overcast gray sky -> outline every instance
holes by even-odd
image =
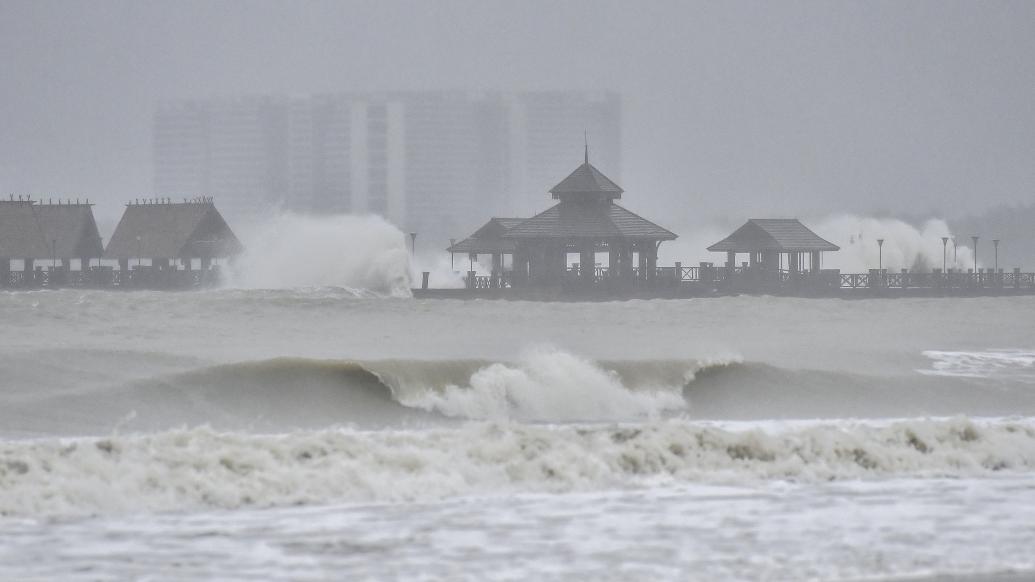
[[[676,222],[721,215],[821,213],[835,211],[957,215],[998,203],[1027,202],[1035,198],[1035,2],[676,2],[534,1],[208,2],[0,1],[0,192],[85,196],[114,203],[151,193],[150,117],[158,99],[256,93],[306,93],[342,90],[411,89],[612,89],[625,96],[623,183],[630,207],[667,214]]]

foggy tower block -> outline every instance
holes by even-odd
[[[272,96],[168,102],[157,109],[154,124],[154,185],[157,195],[173,196],[216,195],[231,221],[281,207],[301,212],[379,214],[406,231],[443,239],[455,231],[473,229],[488,215],[529,215],[540,208],[540,195],[575,162],[570,153],[579,151],[584,130],[590,133],[595,159],[620,177],[621,101],[616,93],[561,92],[412,92],[344,93],[295,97]]]

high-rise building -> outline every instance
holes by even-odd
[[[160,196],[213,196],[231,219],[248,217],[273,207],[316,213],[374,213],[384,216],[403,229],[440,238],[461,233],[480,223],[485,215],[530,215],[544,208],[543,193],[582,158],[584,132],[588,132],[593,163],[620,179],[621,105],[618,94],[575,92],[476,93],[444,92],[347,93],[298,97],[260,97],[175,102],[162,105],[154,115],[155,193]]]

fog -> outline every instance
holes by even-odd
[[[621,179],[630,209],[662,217],[674,227],[715,221],[735,223],[750,215],[890,214],[952,219],[997,205],[1029,202],[1035,189],[1035,4],[1028,2],[725,2],[721,3],[572,1],[568,2],[1,2],[0,14],[0,192],[87,197],[103,202],[98,215],[115,218],[126,199],[152,194],[151,119],[157,103],[163,99],[274,93],[287,94],[398,89],[613,90],[623,95]]]

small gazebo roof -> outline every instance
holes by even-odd
[[[767,251],[792,252],[837,251],[840,247],[820,237],[796,219],[751,219],[725,239],[711,246],[707,250],[715,252],[750,252]]]
[[[203,199],[180,203],[165,202],[142,204],[136,203],[128,205],[105,251],[105,258],[124,259],[137,257],[156,258],[223,258],[239,253],[242,248],[240,243],[210,199]]]
[[[576,169],[567,177],[549,191],[555,199],[568,200],[597,198],[616,199],[621,198],[623,189],[588,162],[588,156],[586,161]]]
[[[508,230],[502,237],[509,239],[528,239],[545,238],[576,239],[581,238],[604,239],[637,239],[670,240],[677,238],[674,233],[612,202],[592,203],[585,203],[570,201],[562,201],[556,205]]]
[[[515,241],[503,239],[502,235],[510,229],[527,219],[515,218],[493,217],[484,225],[467,238],[449,247],[447,251],[455,253],[482,254],[513,253],[516,245]]]

